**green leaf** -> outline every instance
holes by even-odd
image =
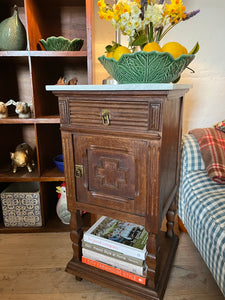
[[[145,35],[141,35],[139,36],[133,41],[132,45],[135,46],[141,46],[146,43],[147,43],[147,37]]]
[[[193,48],[188,54],[196,54],[199,50],[200,46],[199,48],[199,43],[197,42]]]
[[[172,82],[172,83],[176,83],[180,80],[181,76],[180,75],[177,79]]]
[[[112,40],[112,45],[108,45],[105,47],[106,53],[108,53],[112,52],[119,46],[121,45],[117,43],[113,41]]]
[[[112,45],[107,45],[105,48],[105,49],[107,53],[112,52]]]
[[[150,22],[150,27],[149,38],[149,42],[153,42],[154,41],[153,34],[153,24],[154,23]]]

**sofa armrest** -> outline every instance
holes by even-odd
[[[205,164],[202,158],[198,142],[192,134],[184,134],[182,140],[182,172],[205,170]]]
[[[188,173],[201,171],[205,171],[206,173],[205,167],[205,163],[202,159],[199,145],[197,141],[193,135],[191,134],[184,134],[182,138],[182,153],[181,160],[180,181],[178,195],[178,214],[182,221],[183,222],[184,222],[185,210],[186,205],[185,200],[186,202],[186,197],[184,197],[185,181],[185,180],[189,174]]]

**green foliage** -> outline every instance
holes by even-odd
[[[196,54],[199,50],[200,46],[199,48],[199,43],[197,42],[193,48],[189,53],[190,54]]]
[[[135,39],[134,40],[130,46],[136,46],[134,47],[138,46],[141,46],[147,43],[148,42],[147,38],[145,34],[141,34],[143,35],[140,35]]]
[[[117,43],[114,41],[112,41],[112,45],[108,45],[105,47],[106,53],[114,52],[117,47],[120,46],[121,46],[121,44]]]

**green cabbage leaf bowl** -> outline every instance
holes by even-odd
[[[165,83],[176,82],[179,78],[181,74],[187,66],[191,63],[195,56],[194,54],[183,54],[175,60],[169,52],[162,52],[154,51],[148,52],[140,51],[129,54],[123,54],[118,61],[113,58],[108,58],[104,55],[98,58],[98,59],[106,70],[119,84],[142,83]]]
[[[58,37],[52,36],[46,39],[47,40],[41,39],[40,42],[46,51],[78,51],[82,48],[84,41],[83,39],[76,38],[72,40],[70,40],[61,36]]]

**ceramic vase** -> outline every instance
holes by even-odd
[[[15,4],[14,7],[13,15],[0,23],[0,50],[4,51],[21,50],[26,50],[27,43],[26,36],[26,32],[25,28],[20,19],[18,13],[18,8]]]

